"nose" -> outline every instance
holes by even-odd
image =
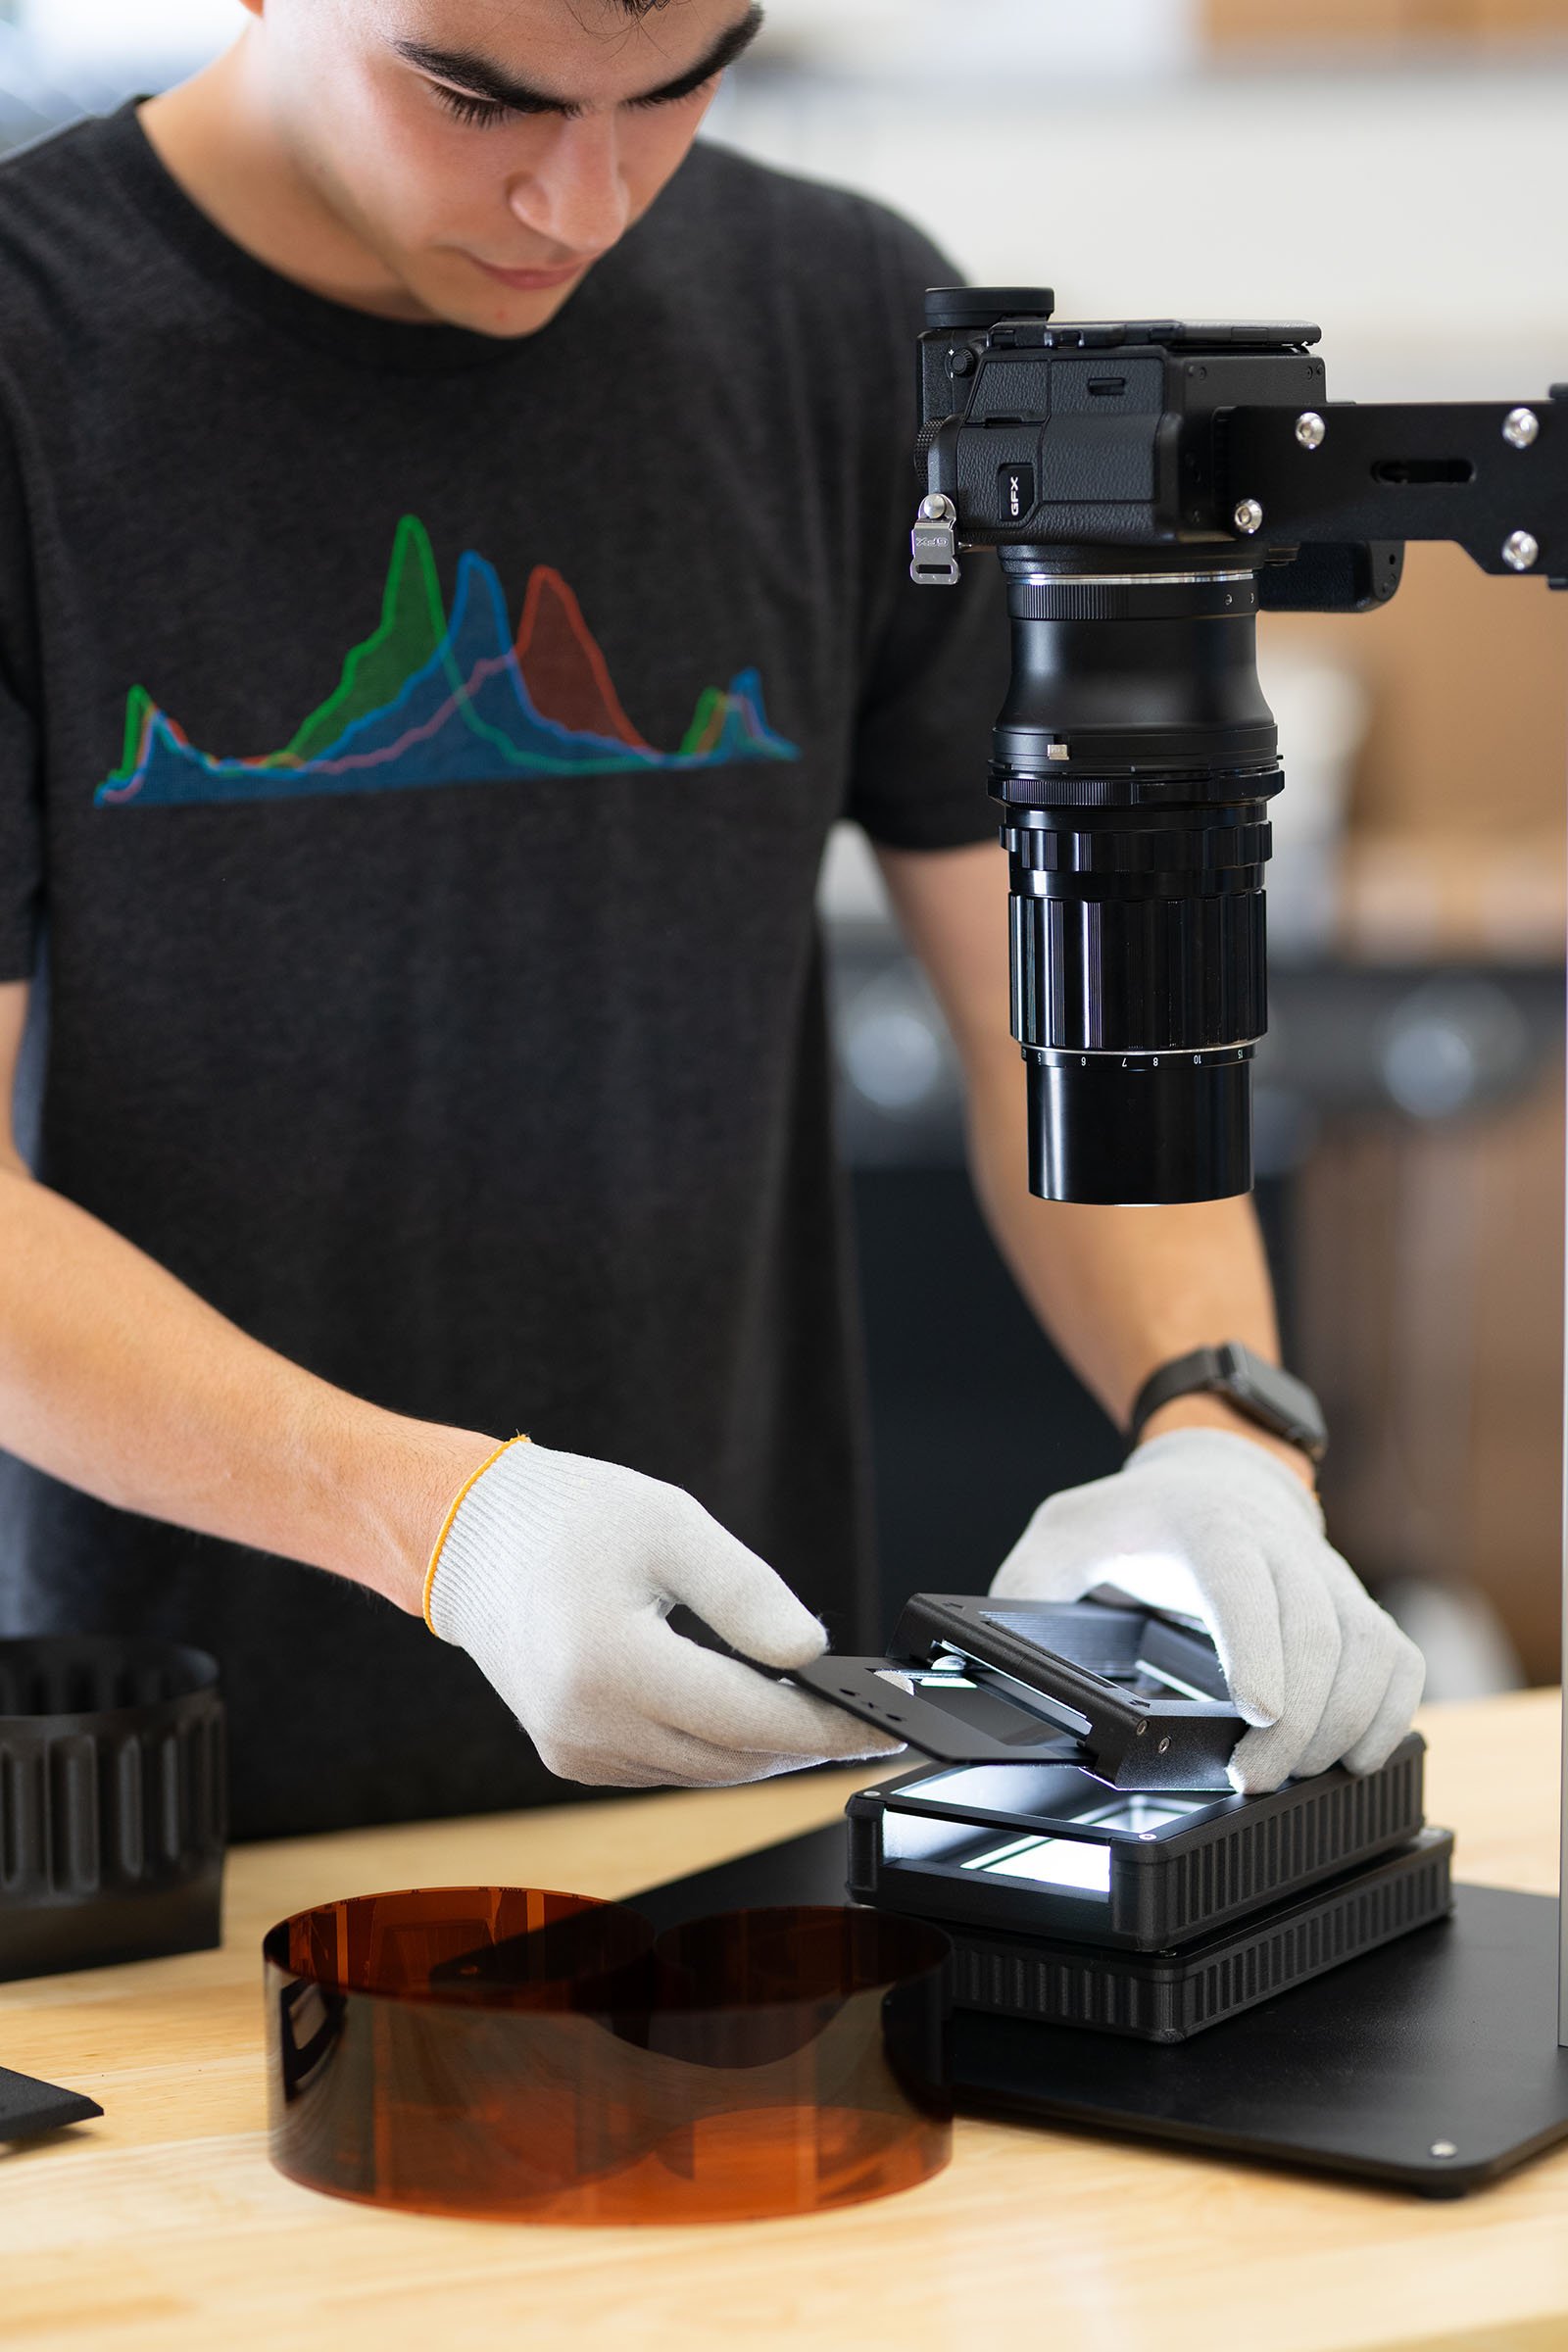
[[[612,245],[628,225],[632,207],[622,169],[617,126],[613,111],[605,110],[558,120],[542,156],[536,157],[532,169],[510,183],[507,198],[512,212],[526,227],[576,254],[598,254]]]

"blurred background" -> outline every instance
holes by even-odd
[[[1285,1312],[1288,1358],[1321,1394],[1335,1434],[1322,1487],[1337,1541],[1427,1649],[1434,1696],[1556,1678],[1562,1402],[1564,806],[1568,774],[1568,595],[1486,579],[1453,550],[1414,548],[1396,601],[1376,616],[1265,619],[1262,666],[1287,760],[1269,894],[1274,1013],[1258,1088],[1259,1199]],[[1062,316],[1307,317],[1322,323],[1332,398],[1537,398],[1568,375],[1568,251],[1561,176],[1568,136],[1568,0],[769,0],[767,31],[720,97],[710,134],[783,167],[863,188],[918,220],[970,278],[1054,285]],[[978,1220],[963,1173],[957,1082],[942,1022],[894,931],[864,844],[844,828],[824,870],[846,1144],[853,1171],[871,1364],[887,1608],[915,1589],[976,1590],[1046,1492],[1115,1467],[1119,1442],[1017,1304]],[[220,0],[0,0],[0,146],[179,76],[229,38],[239,11]]]

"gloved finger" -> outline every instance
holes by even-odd
[[[1210,1631],[1237,1710],[1253,1726],[1274,1725],[1286,1711],[1289,1679],[1281,1599],[1266,1557],[1244,1525],[1220,1521],[1208,1530],[1200,1565],[1195,1572],[1201,1616]],[[1123,1570],[1116,1569],[1114,1581],[1123,1582]]]
[[[1408,1730],[1423,1691],[1426,1669],[1425,1661],[1416,1645],[1400,1632],[1384,1694],[1368,1727],[1342,1758],[1348,1769],[1358,1774],[1373,1772],[1384,1764]]]
[[[1130,1534],[1103,1524],[1108,1514],[1101,1512],[1099,1524],[1073,1525],[1066,1515],[1026,1532],[999,1569],[990,1589],[994,1597],[1074,1602],[1103,1584],[1119,1589],[1131,1602],[1191,1615],[1203,1614],[1200,1590],[1191,1567],[1167,1538],[1163,1544],[1153,1535],[1142,1548]]]
[[[1054,1494],[1040,1505],[994,1577],[990,1592],[999,1596],[1074,1602],[1104,1577],[1107,1560],[1159,1544],[1158,1524],[1144,1525],[1145,1516],[1128,1491],[1123,1474],[1118,1474]]]
[[[1342,1641],[1339,1619],[1330,1591],[1316,1568],[1294,1557],[1267,1563],[1276,1598],[1278,1633],[1284,1664],[1284,1701],[1278,1721],[1246,1734],[1233,1754],[1230,1767],[1231,1784],[1242,1793],[1261,1793],[1275,1788],[1298,1771],[1301,1758],[1324,1714],[1340,1663]]]
[[[898,1752],[899,1745],[828,1702],[676,1634],[663,1619],[651,1613],[639,1621],[628,1653],[628,1668],[638,1704],[660,1723],[724,1747],[804,1760],[846,1759]]]
[[[1323,1580],[1333,1601],[1341,1630],[1341,1650],[1338,1669],[1317,1727],[1303,1748],[1296,1769],[1300,1778],[1324,1771],[1337,1763],[1366,1735],[1386,1695],[1401,1638],[1392,1619],[1370,1597],[1345,1562],[1325,1544],[1321,1554]]]
[[[990,1591],[994,1597],[1067,1600],[1078,1600],[1096,1580],[1085,1560],[1070,1544],[1055,1542],[1041,1510],[1036,1513],[992,1579]]]
[[[747,1656],[784,1669],[806,1664],[820,1656],[827,1646],[826,1630],[770,1566],[687,1496],[680,1497],[690,1508],[672,1510],[661,1547],[665,1589],[670,1598],[687,1604],[719,1637]]]
[[[1190,1536],[1173,1501],[1138,1490],[1127,1472],[1059,1495],[1045,1504],[992,1585],[993,1593],[1001,1597],[1068,1600],[1108,1582],[1152,1606],[1199,1615],[1210,1628],[1240,1712],[1251,1724],[1273,1723],[1284,1710],[1287,1681],[1277,1595],[1264,1559],[1245,1519],[1205,1510],[1203,1528]]]

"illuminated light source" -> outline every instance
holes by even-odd
[[[1094,1844],[1053,1838],[1023,1837],[965,1860],[963,1869],[1033,1882],[1079,1893],[1109,1895],[1111,1851],[1108,1844]]]

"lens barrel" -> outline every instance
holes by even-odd
[[[1053,547],[1001,549],[1012,626],[1013,677],[995,734],[990,789],[1002,807],[1011,893],[1012,1027],[1027,1061],[1030,1189],[1042,1198],[1090,1202],[1182,1203],[1242,1194],[1251,1187],[1250,1060],[1267,1022],[1263,869],[1271,848],[1267,802],[1281,787],[1276,733],[1255,670],[1256,572],[1238,558]]]

